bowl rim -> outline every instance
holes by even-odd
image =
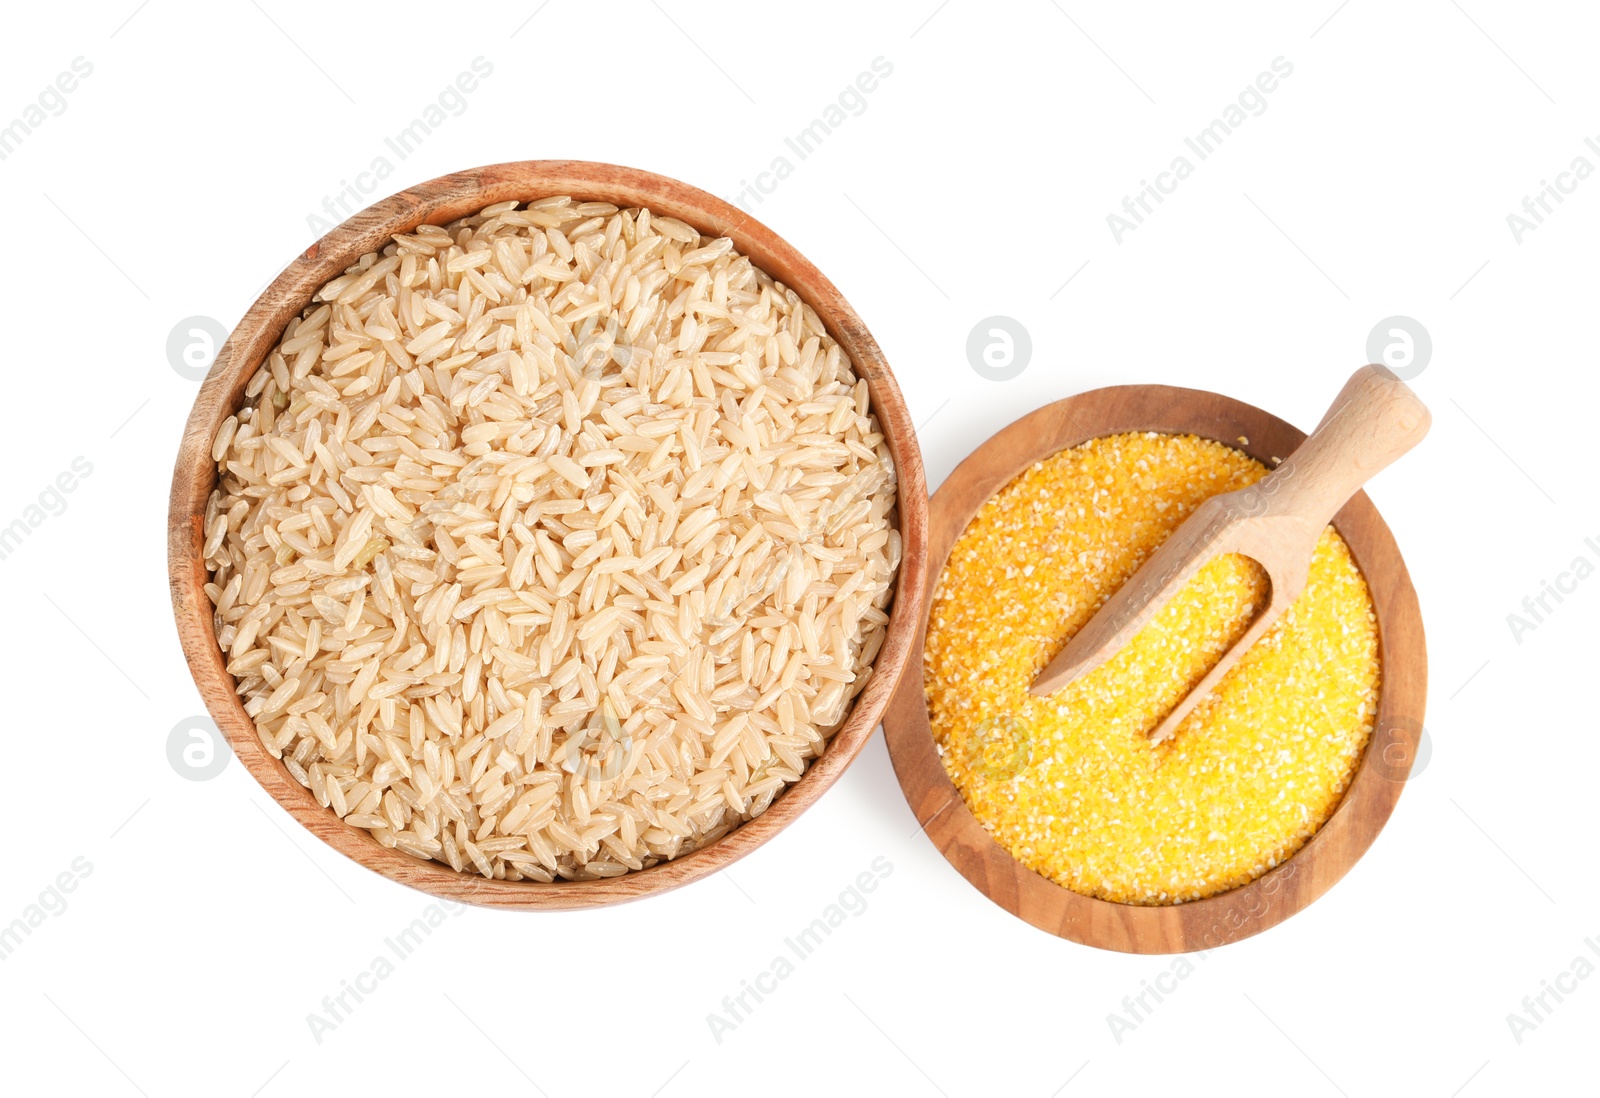
[[[216,356],[191,408],[175,463],[168,513],[168,579],[180,644],[201,698],[238,759],[279,805],[318,838],[352,860],[392,880],[438,897],[487,906],[532,909],[571,909],[629,901],[689,884],[743,857],[774,837],[832,786],[868,741],[908,660],[925,596],[928,492],[912,417],[879,345],[838,289],[793,246],[761,222],[716,196],[664,175],[616,165],[565,159],[492,164],[440,176],[381,199],[326,233],[289,264],[252,303]],[[263,746],[236,693],[215,636],[203,551],[204,509],[217,477],[210,444],[223,420],[239,408],[249,379],[317,289],[393,236],[424,223],[444,224],[510,198],[525,201],[559,195],[640,208],[683,221],[705,234],[730,237],[739,251],[812,307],[863,377],[896,466],[898,521],[903,549],[886,634],[868,681],[822,755],[760,815],[699,850],[646,869],[600,880],[541,882],[492,880],[390,849],[320,805]]]
[[[930,501],[929,586],[912,652],[912,671],[903,676],[883,722],[895,774],[924,834],[957,871],[993,902],[1042,930],[1079,943],[1113,951],[1154,954],[1207,950],[1260,933],[1308,906],[1341,879],[1372,844],[1393,811],[1417,755],[1426,701],[1426,645],[1417,597],[1394,537],[1364,491],[1349,499],[1333,520],[1368,584],[1378,622],[1381,683],[1374,728],[1354,776],[1331,816],[1297,852],[1251,882],[1200,900],[1160,906],[1118,903],[1073,892],[1018,862],[976,819],[949,777],[935,748],[923,690],[923,642],[933,593],[953,543],[986,501],[1035,461],[1090,439],[1127,432],[1190,434],[1222,442],[1269,465],[1287,456],[1307,436],[1287,422],[1253,405],[1212,392],[1162,385],[1121,385],[1092,390],[1044,406],[1001,429],[970,454],[939,487]]]

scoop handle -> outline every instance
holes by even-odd
[[[1256,485],[1266,502],[1267,513],[1303,519],[1319,531],[1366,481],[1411,449],[1427,434],[1432,415],[1412,390],[1386,367],[1372,363],[1357,370],[1345,384],[1322,419],[1305,441],[1275,470]]]

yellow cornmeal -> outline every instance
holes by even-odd
[[[1270,588],[1258,564],[1236,555],[1214,560],[1113,660],[1046,699],[1027,694],[1032,679],[1098,607],[1205,498],[1252,484],[1268,470],[1237,450],[1209,440],[1151,433],[1103,437],[1036,463],[987,502],[954,545],[935,593],[926,637],[924,676],[930,719],[946,768],[977,819],[1023,864],[1075,891],[1108,900],[1149,905],[1195,900],[1249,882],[1302,847],[1336,808],[1370,735],[1378,698],[1379,663],[1376,619],[1365,583],[1343,540],[1329,527],[1319,541],[1304,594],[1165,743],[1151,744],[1146,735],[1241,634]]]

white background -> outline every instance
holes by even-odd
[[[1577,5],[1319,3],[1100,7],[1078,2],[754,5],[503,3],[456,5],[129,1],[101,6],[29,5],[8,10],[0,126],[81,56],[94,72],[1,162],[5,460],[0,526],[16,518],[80,455],[94,471],[1,567],[7,852],[0,925],[18,916],[79,856],[93,869],[0,967],[0,1087],[11,1093],[274,1095],[488,1088],[502,1094],[1097,1094],[1134,1085],[1154,1092],[1493,1095],[1575,1084],[1593,1074],[1584,1037],[1600,1019],[1600,979],[1588,979],[1518,1044],[1506,1019],[1600,936],[1591,803],[1600,756],[1592,701],[1600,578],[1589,578],[1518,644],[1506,617],[1581,556],[1600,562],[1592,437],[1600,180],[1586,180],[1519,243],[1505,218],[1580,155],[1600,124],[1593,13]],[[1167,382],[1226,392],[1310,427],[1388,315],[1413,316],[1432,333],[1434,359],[1412,384],[1435,412],[1431,438],[1370,488],[1408,558],[1429,628],[1431,756],[1371,852],[1324,898],[1273,931],[1207,955],[1149,1019],[1116,1041],[1106,1018],[1172,962],[1096,951],[1039,932],[989,904],[917,833],[879,736],[821,804],[733,871],[634,906],[572,914],[467,913],[452,918],[319,1045],[305,1021],[429,902],[345,860],[290,821],[238,764],[199,784],[168,765],[168,731],[202,709],[179,652],[167,598],[163,536],[171,463],[196,387],[167,364],[168,332],[192,314],[233,325],[266,281],[315,237],[306,220],[480,54],[494,72],[366,201],[464,166],[570,156],[646,167],[731,197],[880,55],[894,72],[753,211],[827,272],[873,328],[917,416],[931,485],[990,433],[1044,402],[1108,383]],[[705,1020],[880,855],[894,870],[855,916],[719,1044]],[[1105,218],[1281,55],[1294,74],[1135,231],[1116,242]],[[1015,317],[1031,331],[1034,358],[1016,381],[993,383],[966,363],[967,332],[992,313]]]

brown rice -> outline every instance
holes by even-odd
[[[425,225],[365,257],[318,293],[247,386],[245,406],[215,436],[219,481],[206,509],[205,548],[218,639],[263,744],[318,801],[386,846],[495,878],[547,880],[622,875],[701,847],[765,810],[823,749],[872,671],[901,548],[894,515],[895,470],[862,381],[812,309],[720,239],[647,211],[557,197],[527,204],[503,202],[444,227]]]

